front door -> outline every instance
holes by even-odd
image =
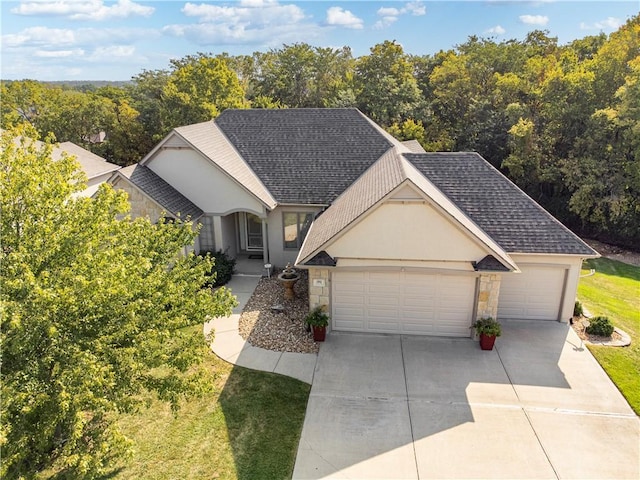
[[[262,251],[263,249],[262,220],[256,215],[250,213],[246,213],[246,222],[247,242],[246,249],[249,251]]]

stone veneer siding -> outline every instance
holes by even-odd
[[[131,186],[127,181],[116,181],[113,188],[127,192],[128,196],[128,200],[131,206],[131,210],[130,213],[132,218],[144,217],[148,217],[152,222],[156,222],[160,217],[163,211],[156,203],[135,187]]]
[[[309,305],[310,311],[318,306],[323,306],[326,313],[330,313],[330,295],[331,287],[329,269],[325,268],[310,268],[308,276],[309,286]],[[314,279],[323,279],[325,283],[324,287],[314,287],[313,284]]]
[[[480,319],[484,317],[492,317],[497,320],[498,304],[501,280],[501,275],[492,273],[490,274],[481,274],[479,278],[479,283],[477,303],[476,318]]]

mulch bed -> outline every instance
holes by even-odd
[[[309,311],[308,306],[308,276],[306,271],[299,269],[300,278],[294,286],[295,299],[291,300],[284,300],[284,287],[277,279],[278,271],[269,278],[262,278],[244,309],[239,320],[239,334],[253,346],[281,352],[317,353],[319,347],[313,340],[312,334],[306,330],[306,326],[303,320]],[[279,313],[271,308],[277,305],[284,307]]]
[[[573,317],[573,321],[572,326],[577,335],[584,341],[596,344],[602,343],[606,343],[614,341],[622,341],[622,336],[618,332],[614,331],[611,337],[607,337],[592,335],[586,333],[586,326],[583,322],[589,320],[584,317]]]

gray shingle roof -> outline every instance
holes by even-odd
[[[176,216],[179,215],[181,219],[191,218],[196,219],[202,215],[203,211],[151,170],[143,165],[136,164],[122,169],[118,172],[143,191],[171,214]]]
[[[356,109],[294,109],[268,110],[254,109],[250,110],[225,110],[215,122],[273,196],[277,202],[293,204],[329,204],[348,187],[369,167],[391,147],[392,143],[383,135]]]
[[[427,178],[446,195],[469,217],[509,253],[538,253],[584,255],[596,255],[597,253],[530,198],[477,153],[462,153],[443,153],[403,154],[407,159]]]

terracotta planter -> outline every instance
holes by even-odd
[[[496,336],[489,336],[484,334],[480,334],[480,345],[482,350],[492,350],[495,342]]]
[[[322,342],[325,341],[326,333],[326,327],[314,326],[312,327],[313,331],[313,335],[314,341],[318,342]]]

